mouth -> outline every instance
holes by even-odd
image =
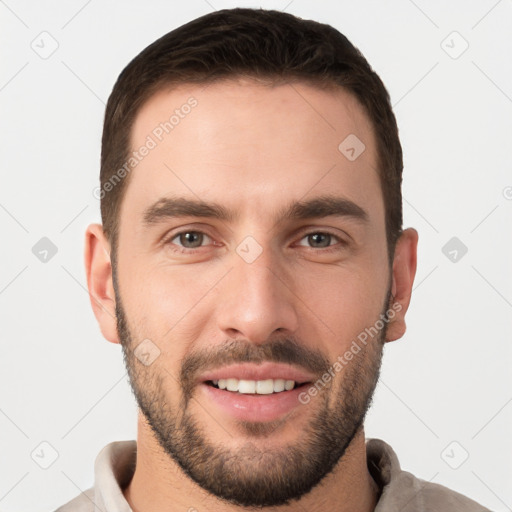
[[[299,406],[304,407],[301,395],[307,391],[310,382],[299,383],[291,380],[273,379],[256,381],[233,379],[221,379],[214,384],[215,380],[203,381],[199,387],[203,400],[203,406],[216,410],[229,421],[234,420],[249,422],[269,422],[278,420],[293,412]],[[270,392],[270,384],[278,390]],[[228,383],[233,390],[227,389]],[[219,385],[227,386],[222,390]]]
[[[300,397],[311,385],[315,380],[315,376],[304,371],[297,367],[281,364],[267,362],[259,365],[251,364],[235,364],[203,374],[198,381],[200,393],[204,399],[203,405],[213,409],[229,420],[240,420],[248,422],[264,422],[277,420],[291,413],[299,406],[303,406]]]

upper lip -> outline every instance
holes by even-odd
[[[267,362],[261,364],[243,363],[230,365],[203,373],[199,378],[200,382],[223,379],[234,378],[241,380],[257,380],[277,379],[292,380],[300,384],[313,381],[315,377],[309,373],[299,368],[284,364]]]

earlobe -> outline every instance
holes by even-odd
[[[389,322],[386,334],[386,341],[393,341],[399,339],[404,335],[406,330],[405,315],[409,307],[414,279],[416,273],[417,263],[417,254],[418,234],[416,230],[411,227],[403,231],[396,245],[392,273],[392,281],[391,292],[393,297],[392,302],[389,306],[395,313]]]
[[[115,343],[119,343],[115,309],[115,296],[112,277],[112,270],[110,254],[110,245],[104,234],[101,224],[90,224],[87,229],[85,236],[84,259],[90,300],[93,311],[98,322],[103,336],[109,341]]]

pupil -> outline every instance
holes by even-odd
[[[330,244],[330,235],[326,234],[318,233],[314,233],[316,234],[309,235],[309,240],[314,246],[316,243],[316,247],[328,247]]]
[[[202,239],[202,235],[201,233],[193,232],[189,232],[182,234],[180,238],[181,238],[180,242],[185,246],[189,248],[192,247],[197,247],[201,245]]]

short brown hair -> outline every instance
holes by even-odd
[[[358,49],[341,33],[329,25],[299,18],[287,13],[273,10],[237,8],[222,10],[205,15],[177,28],[155,41],[131,61],[120,74],[107,103],[103,129],[100,178],[101,186],[101,212],[104,231],[112,246],[112,257],[115,258],[117,244],[120,206],[129,180],[129,175],[112,186],[105,187],[128,160],[131,148],[131,131],[135,118],[145,101],[166,85],[205,84],[228,78],[247,77],[269,81],[274,84],[300,80],[323,88],[341,87],[353,94],[364,108],[374,128],[377,141],[378,166],[385,207],[385,219],[389,261],[393,260],[395,244],[402,231],[402,202],[401,189],[403,162],[398,130],[386,88]]]

